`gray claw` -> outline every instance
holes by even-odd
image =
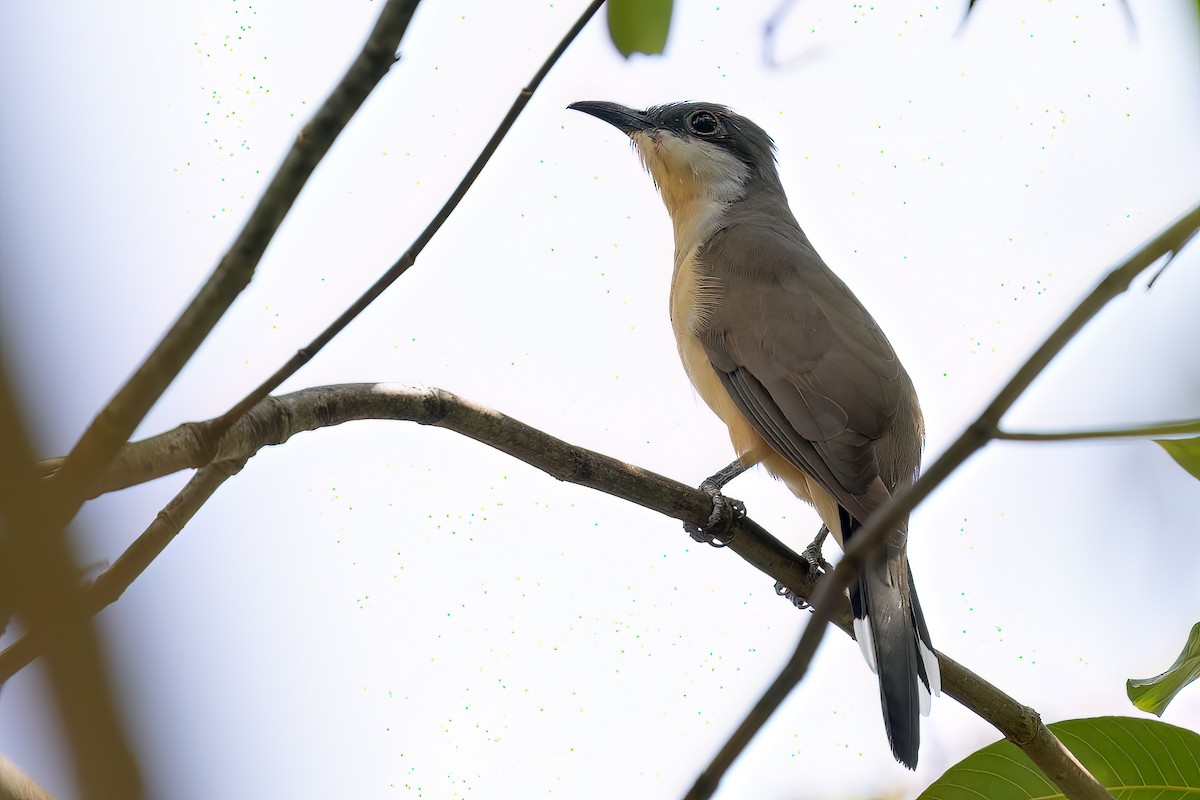
[[[745,505],[739,500],[728,498],[722,494],[718,485],[709,479],[701,483],[700,488],[712,497],[713,508],[708,521],[703,527],[688,523],[684,523],[685,530],[695,541],[705,543],[715,547],[726,547],[732,540],[732,528],[735,522],[746,515]]]
[[[797,608],[803,610],[811,608],[810,604],[803,598],[794,592],[786,588],[781,582],[776,582],[774,588],[777,595],[785,598]]]

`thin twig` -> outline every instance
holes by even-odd
[[[1182,421],[1158,423],[1135,427],[1103,430],[1051,432],[1020,432],[1008,431],[998,428],[992,432],[992,438],[998,440],[1036,442],[1131,438],[1143,439],[1153,437],[1200,433],[1200,418]]]
[[[388,0],[363,48],[332,93],[303,128],[233,244],[188,306],[143,362],[94,419],[64,461],[53,482],[61,498],[56,516],[64,524],[77,513],[80,503],[78,491],[105,466],[138,425],[249,282],[270,241],[312,172],[362,103],[395,63],[397,49],[419,0]]]
[[[896,493],[889,502],[878,509],[855,535],[840,563],[827,580],[822,580],[813,599],[814,615],[807,625],[788,664],[700,776],[686,797],[691,800],[711,797],[723,775],[804,675],[824,634],[826,623],[835,607],[840,607],[840,596],[859,573],[870,555],[902,520],[961,464],[990,440],[1001,418],[1061,349],[1112,299],[1126,291],[1135,277],[1164,256],[1172,257],[1200,226],[1200,205],[1194,208],[1115,268],[1088,294],[1023,365],[979,417],[914,484]],[[1112,798],[1093,780],[1080,783],[1069,775],[1048,775],[1068,798]]]
[[[272,375],[213,423],[205,434],[213,444],[238,420],[308,362],[414,264],[418,256],[460,203],[546,76],[603,3],[603,0],[593,0],[535,74],[527,86],[519,92],[508,112],[465,175],[442,207],[409,247],[391,267],[327,328],[306,346],[296,353]]]

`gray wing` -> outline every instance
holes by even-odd
[[[799,229],[778,230],[776,226],[740,225],[718,231],[700,253],[705,272],[720,280],[724,291],[699,337],[726,390],[760,435],[778,452],[813,478],[860,522],[902,482],[911,480],[918,468],[922,436],[920,414],[912,384],[882,330],[846,285],[825,265]]]

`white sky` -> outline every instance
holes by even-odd
[[[1194,3],[1132,2],[1135,34],[1116,3],[984,2],[960,36],[961,4],[903,3],[904,11],[814,0],[796,5],[779,34],[785,67],[764,67],[762,27],[775,2],[678,3],[666,58],[620,59],[597,18],[551,74],[458,212],[403,279],[285,388],[372,380],[438,385],[586,446],[694,484],[732,457],[724,429],[692,393],[675,354],[665,311],[672,246],[665,210],[620,133],[564,106],[601,98],[637,106],[687,98],[726,102],[773,133],[793,208],[815,245],[880,320],[916,382],[928,425],[927,462],[937,455],[1101,273],[1196,202],[1200,183],[1200,49]],[[100,618],[152,797],[674,797],[685,790],[790,653],[804,619],[736,556],[691,543],[676,522],[555,480],[449,432],[396,423],[359,423],[304,436],[260,455],[218,494],[142,579]],[[297,130],[358,50],[379,3],[115,2],[5,3],[0,11],[0,335],[45,455],[63,454],[220,258]],[[991,445],[914,514],[911,559],[936,645],[1052,720],[1136,711],[1124,698],[1124,680],[1164,670],[1200,615],[1200,486],[1151,444]],[[140,436],[220,413],[323,327],[404,250],[450,191],[511,102],[585,4],[425,2],[402,44],[403,57],[322,163],[263,260],[254,282],[141,428]],[[946,697],[935,703],[915,776],[891,762],[873,678],[848,638],[832,634],[808,677],[723,783],[721,797],[845,798],[892,791],[908,796],[997,734]],[[1074,341],[1006,420],[1012,429],[1060,429],[1196,417],[1200,392],[1200,256],[1193,247],[1146,293],[1143,280]],[[65,800],[77,796],[58,745],[41,670],[29,668],[0,691],[0,750]],[[89,504],[78,529],[81,560],[114,559],[187,478],[181,474]],[[730,485],[755,519],[799,549],[820,524],[779,485],[757,472]],[[1166,722],[1200,728],[1200,692],[1192,688],[1167,711]]]

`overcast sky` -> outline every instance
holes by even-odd
[[[598,16],[556,67],[454,216],[400,282],[283,389],[365,380],[437,385],[574,442],[695,485],[733,456],[723,427],[693,394],[676,356],[665,307],[673,244],[665,209],[621,133],[564,106],[596,98],[639,106],[689,98],[727,103],[771,132],[793,209],[815,246],[880,321],[915,381],[928,425],[927,464],[962,430],[1051,328],[1110,267],[1193,205],[1200,191],[1200,52],[1195,3],[983,2],[962,31],[963,5],[795,3],[782,19],[769,66],[762,29],[780,2],[678,3],[665,58],[620,58]],[[151,797],[679,797],[788,657],[805,619],[734,554],[694,544],[674,521],[554,479],[447,431],[380,421],[308,433],[260,455],[223,487],[136,585],[98,618]],[[297,132],[358,51],[380,3],[113,0],[108,3],[5,3],[0,9],[0,339],[43,455],[62,455],[217,263]],[[1200,486],[1151,443],[991,444],[913,514],[910,556],[935,645],[1051,720],[1137,712],[1124,697],[1124,680],[1165,670],[1200,615]],[[139,430],[139,437],[221,413],[330,321],[404,250],[444,200],[518,93],[581,11],[584,2],[429,2],[420,6],[394,67],[314,174],[241,298]],[[909,797],[997,733],[946,697],[924,723],[920,770],[911,775],[893,763],[882,727],[876,682],[849,638],[830,635],[810,674],[723,782],[721,797],[848,798],[895,791]],[[1200,416],[1200,254],[1193,246],[1146,292],[1144,277],[1075,340],[1006,418],[1008,428],[1050,430],[1129,425]],[[0,749],[64,800],[76,797],[37,665],[0,690]],[[183,473],[89,503],[75,531],[81,562],[113,561],[188,478]],[[798,550],[816,533],[818,517],[758,471],[729,486],[755,519]],[[1163,720],[1200,728],[1200,692],[1192,687]]]

